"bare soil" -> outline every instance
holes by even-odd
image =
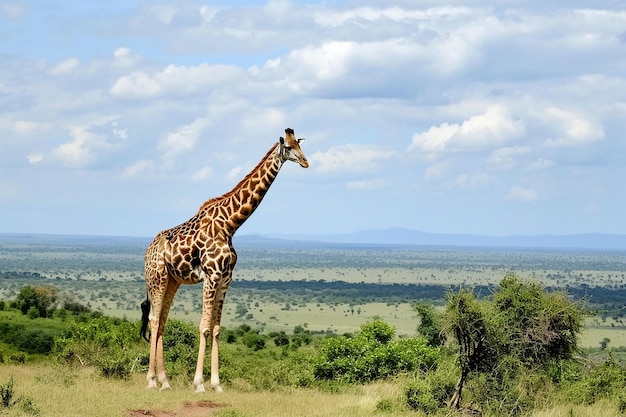
[[[129,411],[129,417],[183,417],[181,416],[190,417],[199,417],[210,416],[213,412],[216,409],[225,405],[209,401],[199,401],[197,402],[184,402],[179,409],[171,411],[163,410],[151,410],[147,409],[143,410],[139,409]]]

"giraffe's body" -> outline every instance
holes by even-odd
[[[306,168],[308,164],[292,129],[285,129],[286,137],[275,144],[260,162],[234,189],[220,197],[207,200],[192,218],[178,226],[159,232],[145,252],[145,275],[148,299],[142,304],[143,316],[142,335],[150,322],[150,358],[147,379],[149,388],[156,387],[155,372],[163,390],[170,387],[165,374],[162,337],[165,323],[175,294],[181,284],[195,284],[203,282],[203,304],[202,317],[199,328],[200,338],[197,367],[193,381],[197,392],[204,392],[203,369],[207,335],[212,334],[211,373],[211,385],[217,392],[221,392],[218,365],[218,341],[222,308],[225,295],[232,278],[232,273],[236,263],[237,255],[232,245],[232,238],[235,232],[257,208],[285,161],[291,160]]]

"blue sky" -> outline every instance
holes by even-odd
[[[626,1],[502,1],[476,0],[403,2],[363,1],[296,2],[122,1],[97,2],[46,0],[0,2],[0,232],[149,236],[189,219],[206,199],[228,192],[264,155],[288,126],[295,129],[311,167],[286,164],[260,207],[242,228],[240,234],[340,233],[398,227],[437,233],[472,233],[498,236],[516,234],[625,233],[626,179]]]

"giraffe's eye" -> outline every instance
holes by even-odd
[[[284,149],[288,151],[289,151],[293,148],[289,146],[285,146]]]

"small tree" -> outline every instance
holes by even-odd
[[[58,292],[56,288],[48,286],[35,286],[25,285],[20,291],[16,297],[15,302],[16,306],[21,310],[23,314],[27,314],[31,308],[37,309],[39,313],[39,317],[47,317],[48,308],[49,310],[57,300]]]
[[[458,360],[461,373],[449,406],[455,409],[461,408],[462,390],[470,372],[480,372],[489,370],[497,359],[495,336],[493,326],[490,326],[486,318],[485,309],[486,305],[476,300],[472,292],[468,290],[462,290],[457,293],[448,295],[446,315],[448,331],[457,343],[459,351]]]
[[[426,303],[419,303],[414,306],[414,308],[418,314],[420,321],[417,328],[418,333],[427,339],[429,345],[434,347],[443,345],[445,341],[445,337],[443,331],[442,314],[436,311],[434,306]]]
[[[458,360],[461,371],[461,375],[449,407],[459,408],[461,403],[461,394],[464,385],[471,372],[491,374],[487,380],[495,384],[491,396],[504,395],[506,384],[510,381],[522,370],[546,371],[553,362],[570,359],[577,348],[577,336],[582,329],[586,312],[580,303],[573,302],[565,292],[548,292],[538,283],[520,280],[515,274],[508,273],[501,282],[500,286],[491,299],[477,300],[470,290],[462,290],[447,297],[446,326],[449,333],[458,346]]]

